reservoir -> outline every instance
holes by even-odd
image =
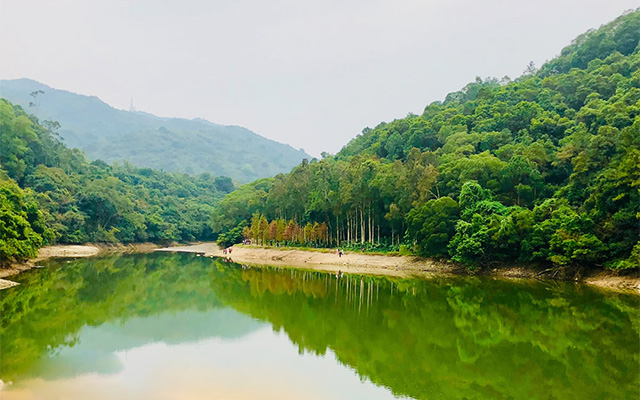
[[[287,268],[245,266],[221,259],[184,254],[156,253],[49,261],[44,268],[32,270],[12,278],[22,284],[0,292],[1,329],[0,334],[0,398],[6,399],[507,399],[637,399],[640,395],[640,298],[634,295],[603,291],[567,282],[495,279],[476,277],[449,277],[410,279],[345,274],[338,278],[334,274]]]

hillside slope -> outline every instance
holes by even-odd
[[[531,70],[515,80],[480,79],[426,107],[422,115],[412,115],[367,129],[333,157],[300,165],[289,174],[277,176],[266,185],[246,185],[223,198],[212,219],[213,230],[225,232],[244,219],[249,226],[246,231],[258,241],[281,240],[308,245],[334,245],[361,250],[409,248],[426,257],[448,257],[475,268],[498,262],[530,262],[568,267],[607,267],[619,269],[638,269],[640,260],[640,11],[633,11],[582,35],[538,71]],[[253,212],[265,215],[252,218]]]
[[[116,110],[96,97],[90,97],[56,89],[30,79],[0,80],[0,96],[34,114],[42,121],[47,120],[59,122],[61,126],[58,132],[68,146],[80,148],[93,160],[98,159],[108,162],[126,160],[139,167],[147,167],[173,172],[199,173],[209,172],[215,175],[229,176],[235,180],[242,183],[288,171],[308,156],[304,151],[267,139],[243,127],[218,125],[202,119],[161,118],[147,113]],[[30,95],[38,91],[43,91],[35,96]]]
[[[213,238],[208,222],[214,207],[223,196],[234,189],[230,177],[218,177],[205,173],[195,176],[184,174],[163,172],[146,168],[137,168],[128,163],[109,165],[100,161],[89,162],[80,150],[67,148],[46,125],[41,124],[34,116],[26,114],[22,108],[0,98],[0,266],[33,257],[41,245],[60,243],[76,244],[89,242],[116,243],[209,240]]]

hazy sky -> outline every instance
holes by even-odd
[[[97,96],[116,108],[128,109],[132,97],[136,108],[156,115],[192,118],[201,117],[217,123],[244,126],[262,135],[304,149],[315,157],[325,150],[333,154],[364,128],[422,111],[427,104],[463,87],[477,76],[518,77],[532,60],[539,66],[554,56],[578,34],[610,21],[628,9],[640,6],[639,0],[321,0],[238,0],[218,1],[206,0],[88,1],[60,0],[0,0],[0,79],[28,77],[59,89]]]

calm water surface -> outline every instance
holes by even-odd
[[[351,275],[338,279],[328,274],[276,268],[244,268],[237,264],[185,254],[151,254],[50,262],[46,268],[19,275],[20,286],[0,292],[1,319],[0,398],[5,399],[417,399],[634,399],[640,398],[640,308],[638,296],[604,293],[582,286],[553,282],[539,283],[470,278],[445,278],[430,280],[364,277]]]

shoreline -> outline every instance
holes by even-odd
[[[234,262],[256,266],[264,265],[288,267],[330,272],[342,272],[358,274],[383,275],[401,277],[423,277],[471,275],[510,279],[556,280],[556,278],[540,277],[537,270],[520,265],[494,268],[473,272],[454,262],[429,259],[413,256],[400,256],[378,255],[355,252],[349,252],[340,257],[329,249],[319,249],[315,251],[245,245],[234,245],[231,255],[224,255],[221,249],[213,242],[198,243],[200,244],[178,246],[156,249],[157,251],[198,253],[206,257],[228,257]],[[619,275],[612,271],[598,271],[585,276],[575,277],[565,280],[609,290],[632,293],[640,296],[640,273],[625,275]]]
[[[24,263],[12,265],[10,268],[0,269],[0,290],[17,285],[19,283],[4,279],[30,269],[38,267],[37,263],[53,258],[82,258],[114,253],[147,253],[156,251],[167,252],[183,252],[194,253],[207,257],[228,257],[234,262],[256,266],[266,265],[331,272],[341,271],[345,273],[393,276],[402,278],[471,275],[510,279],[556,279],[537,276],[539,271],[519,265],[486,269],[477,272],[469,271],[462,266],[451,261],[427,259],[415,256],[384,255],[349,252],[340,257],[335,252],[328,249],[309,250],[239,245],[234,246],[231,254],[225,255],[215,242],[203,242],[187,245],[178,245],[166,247],[151,243],[110,246],[96,244],[47,246],[40,249],[37,257]],[[640,272],[620,276],[613,271],[598,271],[587,275],[565,280],[605,289],[640,295]]]
[[[162,246],[151,243],[135,243],[137,244],[121,245],[86,244],[82,245],[60,245],[48,246],[40,248],[38,252],[38,256],[25,262],[12,264],[7,268],[0,268],[0,290],[19,285],[19,283],[4,278],[10,277],[31,269],[40,267],[37,263],[54,258],[84,258],[113,253],[149,253]]]

